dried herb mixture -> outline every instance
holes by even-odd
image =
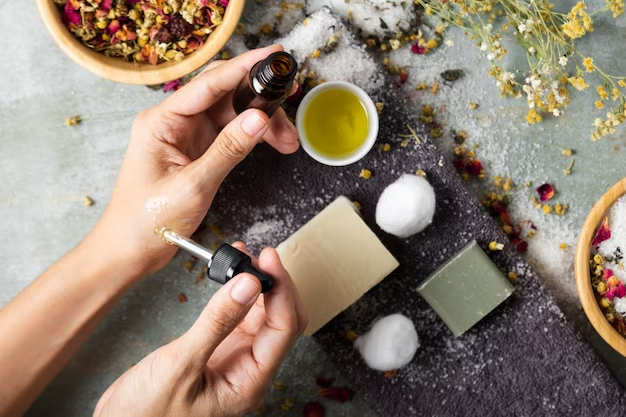
[[[589,262],[592,285],[599,305],[607,320],[621,335],[626,336],[626,322],[624,316],[624,306],[626,303],[626,287],[620,279],[614,274],[613,270],[607,267],[607,263],[615,263],[622,271],[624,267],[623,261],[624,257],[620,248],[617,247],[611,257],[604,257],[595,250],[592,251],[591,258]],[[593,240],[592,245],[595,249],[602,242],[611,238],[611,232],[608,220],[606,217],[601,224]]]
[[[61,10],[63,23],[84,45],[107,56],[121,58],[130,62],[147,63],[154,65],[170,61],[179,61],[202,46],[211,32],[222,22],[225,10],[228,5],[228,0],[54,0]]]

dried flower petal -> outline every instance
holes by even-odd
[[[173,80],[168,82],[164,84],[162,88],[163,92],[175,91],[182,87],[182,84],[178,78],[177,80]]]
[[[384,377],[388,379],[390,379],[394,378],[397,374],[397,370],[393,370],[391,371],[385,371],[384,373]]]
[[[316,380],[317,385],[321,388],[328,388],[332,386],[335,380],[335,378],[329,377],[320,377],[316,378]]]
[[[603,270],[602,278],[603,280],[607,280],[614,275],[613,271],[610,269],[607,268]]]
[[[541,201],[544,202],[549,200],[553,198],[555,194],[554,188],[550,185],[551,184],[546,183],[537,188],[536,190],[539,195]]]
[[[518,253],[524,253],[526,252],[528,247],[528,243],[518,237],[511,239],[511,242],[515,247]]]
[[[331,387],[329,388],[324,388],[320,389],[318,393],[319,397],[327,399],[338,402],[344,403],[350,401],[352,397],[352,392],[350,389],[343,387]]]
[[[613,300],[614,297],[621,298],[623,298],[626,294],[626,288],[620,281],[616,287],[609,288],[609,289],[604,296],[610,300]]]
[[[605,217],[602,222],[592,242],[592,246],[594,246],[598,245],[602,242],[609,239],[611,237],[611,233],[608,222],[608,219]]]
[[[325,412],[323,406],[318,402],[310,402],[306,404],[305,405],[303,411],[303,417],[323,417],[325,416]]]
[[[412,45],[411,48],[412,53],[420,55],[425,54],[426,54],[428,50],[427,49],[426,47],[419,44],[420,43],[416,43]]]
[[[113,0],[102,0],[102,2],[100,4],[100,8],[105,11],[109,11],[111,9],[111,5]]]
[[[463,159],[455,159],[453,162],[453,166],[458,170],[463,170],[465,169],[467,165],[467,161]]]
[[[401,85],[405,84],[408,79],[409,74],[408,73],[408,72],[403,69],[400,73],[399,76],[399,82]]]
[[[467,173],[473,176],[479,176],[482,170],[483,169],[482,164],[479,159],[473,159],[468,162],[466,166]]]
[[[67,0],[65,6],[63,10],[63,23],[67,26],[71,24],[77,26],[81,24],[81,17],[78,8],[73,7],[71,0]]]
[[[179,293],[178,296],[178,301],[181,303],[186,303],[188,300],[187,296],[183,293]]]
[[[115,20],[111,21],[106,30],[106,32],[108,35],[112,35],[116,33],[120,28],[121,26],[119,20]]]

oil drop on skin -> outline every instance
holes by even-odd
[[[304,116],[304,127],[306,135],[312,147],[321,154],[328,157],[339,158],[350,155],[359,149],[366,141],[369,131],[369,122],[366,107],[352,92],[341,89],[333,89],[322,92],[311,101]]]

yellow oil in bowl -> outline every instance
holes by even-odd
[[[369,130],[369,122],[366,108],[356,95],[349,91],[337,88],[324,91],[315,96],[311,101],[304,115],[304,130],[310,144],[318,153],[331,158],[341,158],[352,154],[363,146],[368,136]]]

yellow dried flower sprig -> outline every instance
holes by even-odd
[[[592,57],[582,55],[575,47],[574,40],[594,31],[592,15],[602,12],[611,12],[615,18],[624,13],[624,0],[606,0],[606,6],[590,14],[584,2],[577,2],[567,15],[553,11],[553,4],[548,0],[535,0],[528,2],[509,0],[415,0],[426,9],[426,15],[437,16],[445,22],[462,28],[468,37],[474,41],[490,65],[489,75],[494,78],[502,97],[526,98],[529,109],[526,119],[531,124],[541,122],[546,113],[556,117],[562,115],[570,100],[569,85],[580,92],[589,88],[591,80],[585,78],[592,73],[602,80],[596,88],[601,98],[594,103],[597,108],[604,108],[608,99],[618,103],[617,109],[611,108],[606,119],[597,119],[592,139],[596,140],[603,136],[614,132],[617,125],[624,123],[626,97],[622,88],[626,88],[626,77],[609,76],[599,68]],[[502,58],[508,53],[501,42],[504,34],[518,38],[519,45],[525,49],[529,66],[527,74],[522,80],[517,70],[507,70],[502,63]],[[503,16],[506,21],[501,26],[496,23],[499,16]]]

